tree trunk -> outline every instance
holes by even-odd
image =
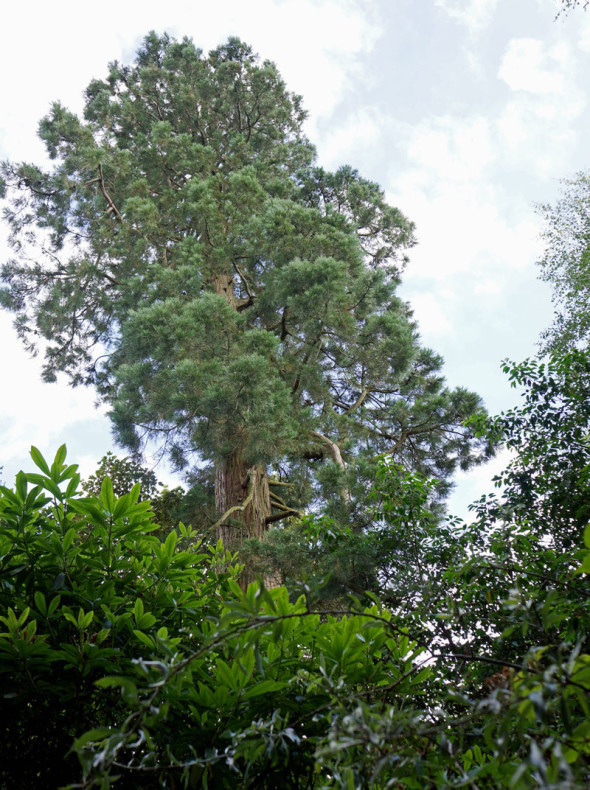
[[[215,501],[218,514],[222,516],[233,508],[237,508],[217,527],[217,539],[221,539],[224,546],[231,551],[235,551],[244,539],[253,537],[261,538],[266,530],[266,519],[271,513],[270,490],[266,470],[261,466],[248,466],[243,460],[240,452],[236,451],[227,458],[215,463]]]
[[[263,465],[248,466],[239,447],[228,457],[217,461],[215,465],[215,503],[219,518],[228,515],[217,526],[217,540],[221,539],[225,548],[232,552],[236,551],[246,538],[262,538],[267,528],[267,519],[272,513],[268,475]],[[235,292],[233,275],[229,273],[217,273],[213,279],[214,290],[235,310],[240,309],[241,303]],[[246,570],[239,581],[244,588],[254,579]]]

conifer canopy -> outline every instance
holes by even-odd
[[[344,512],[355,513],[379,455],[387,454],[408,469],[436,477],[442,494],[453,469],[478,461],[485,449],[463,423],[482,407],[475,393],[445,388],[440,356],[421,346],[409,306],[396,294],[407,251],[414,243],[413,226],[399,210],[387,204],[382,190],[347,166],[330,173],[316,165],[314,148],[301,129],[305,117],[300,98],[287,90],[276,68],[234,37],[205,56],[188,38],[180,41],[150,33],[131,65],[111,64],[107,78],[89,83],[82,119],[56,102],[39,128],[53,165],[48,171],[30,164],[4,163],[2,171],[14,258],[3,266],[2,304],[16,313],[17,327],[28,350],[43,346],[47,381],[65,372],[73,385],[90,383],[108,405],[119,442],[137,451],[147,438],[156,439],[180,467],[196,461],[214,466],[219,535],[230,545],[245,534],[259,536],[269,524],[293,514],[319,496]],[[276,482],[295,485],[277,492]]]

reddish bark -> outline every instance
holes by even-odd
[[[243,460],[240,453],[236,451],[227,458],[217,462],[215,469],[215,496],[217,513],[221,516],[234,507],[239,508],[230,513],[226,520],[218,526],[217,537],[229,551],[234,551],[245,538],[261,538],[266,530],[267,520],[271,513],[271,504],[268,477],[263,466],[248,466]]]

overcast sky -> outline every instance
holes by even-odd
[[[533,205],[557,199],[561,179],[590,167],[590,14],[578,10],[555,21],[556,0],[243,0],[102,0],[101,4],[31,0],[3,9],[4,44],[0,50],[0,159],[43,161],[43,150],[36,136],[36,125],[54,99],[79,112],[84,89],[92,77],[103,77],[110,60],[129,62],[149,29],[189,37],[207,51],[234,34],[251,44],[260,55],[276,62],[290,89],[302,95],[310,116],[306,127],[324,167],[332,169],[347,163],[383,186],[390,200],[417,224],[418,241],[405,275],[403,293],[415,310],[424,343],[445,356],[448,382],[480,392],[492,413],[512,406],[517,398],[499,369],[502,358],[521,360],[535,353],[539,332],[551,322],[550,293],[537,278],[541,223]],[[34,443],[50,456],[63,441],[85,475],[93,471],[99,458],[113,446],[108,419],[95,409],[93,391],[39,382],[39,361],[28,358],[16,339],[9,314],[0,314],[3,357],[0,390],[0,459],[4,481],[11,483],[18,468],[31,468],[27,449]],[[463,515],[466,503],[490,490],[490,477],[503,461],[499,459],[459,480],[450,508]],[[0,241],[0,260],[8,254]],[[155,470],[165,480],[164,468]]]

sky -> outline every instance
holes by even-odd
[[[290,90],[302,95],[309,117],[305,127],[318,152],[319,163],[330,170],[347,163],[383,187],[388,198],[416,224],[418,244],[411,252],[401,293],[412,305],[424,344],[443,354],[448,384],[478,391],[493,414],[517,404],[519,398],[500,369],[503,358],[519,361],[537,353],[538,334],[552,322],[551,295],[535,264],[542,252],[542,220],[535,207],[558,199],[561,180],[590,167],[590,13],[578,9],[556,20],[557,0],[234,0],[116,0],[87,5],[67,0],[31,0],[3,9],[4,40],[0,53],[0,159],[44,163],[44,151],[36,135],[37,124],[55,99],[79,113],[84,89],[92,78],[105,76],[109,61],[131,62],[144,35],[151,30],[190,37],[206,52],[234,34],[252,45],[262,58],[275,61]],[[109,423],[90,390],[40,382],[40,360],[28,357],[15,335],[10,314],[0,313],[3,371],[0,398],[0,478],[11,484],[18,469],[32,469],[28,448],[34,443],[50,458],[64,441],[70,457],[87,476],[107,450],[115,449]],[[449,511],[466,516],[466,505],[491,489],[491,478],[507,460],[502,454],[487,465],[458,477]],[[0,262],[10,256],[0,227]],[[161,480],[174,481],[162,463],[155,470]]]

